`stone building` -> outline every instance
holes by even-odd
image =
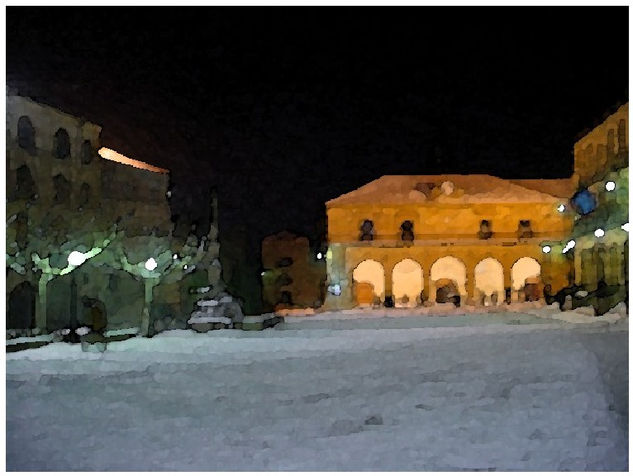
[[[572,201],[580,216],[575,222],[571,237],[576,245],[568,251],[573,255],[575,272],[575,284],[588,294],[586,303],[579,299],[578,304],[593,304],[601,314],[620,301],[628,301],[628,107],[628,103],[619,108],[599,125],[584,136],[575,144],[574,151],[575,171],[578,177],[579,188]]]
[[[156,320],[167,316],[181,316],[185,321],[194,304],[186,286],[208,285],[220,289],[219,246],[217,242],[217,222],[212,223],[209,233],[201,242],[191,237],[180,241],[172,237],[173,225],[168,200],[169,171],[130,158],[100,146],[100,126],[24,97],[7,94],[7,158],[6,163],[7,199],[7,329],[54,330],[76,324],[111,330],[138,326],[143,311],[146,279],[133,268],[124,269],[120,255],[133,264],[168,255],[173,262],[159,264],[171,274],[151,282],[155,288],[150,312]],[[183,254],[196,249],[196,265],[176,265],[189,262]],[[71,267],[70,254],[77,251],[85,262]]]
[[[264,269],[262,273],[262,295],[265,306],[269,309],[305,308],[319,307],[323,304],[326,274],[324,256],[312,252],[308,238],[296,235],[286,231],[281,232],[264,238],[262,242],[262,262]]]
[[[487,175],[422,175],[418,176],[384,176],[354,191],[327,202],[328,234],[329,248],[327,252],[328,289],[326,308],[349,308],[358,305],[416,306],[426,302],[444,302],[486,304],[541,299],[545,283],[557,290],[569,285],[573,262],[560,252],[561,243],[570,233],[573,223],[568,201],[573,189],[573,180],[564,180],[531,186]],[[536,189],[540,187],[551,189],[549,194]]]
[[[553,294],[573,288],[572,284],[582,288],[579,296],[589,296],[592,300],[578,301],[578,305],[593,304],[601,313],[619,301],[628,299],[628,102],[578,141],[574,147],[574,172],[571,178],[551,179],[507,180],[485,175],[385,176],[354,191],[327,202],[329,248],[327,253],[328,293],[325,307],[344,308],[362,305],[416,306],[424,301],[435,302],[452,301],[492,304],[507,299],[514,302],[529,299],[539,299],[545,292]]]

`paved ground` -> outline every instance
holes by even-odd
[[[58,344],[7,355],[7,470],[428,470],[628,470],[628,332],[626,328],[533,321],[527,316],[518,315],[525,323],[491,322],[474,325],[473,316],[465,316],[450,326],[342,330],[332,329],[271,329],[261,332],[221,331],[200,335],[180,330],[150,339],[133,339],[112,344],[104,355],[82,353],[77,346]]]

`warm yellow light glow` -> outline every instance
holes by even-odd
[[[519,290],[525,286],[526,279],[539,277],[541,273],[541,267],[537,260],[530,257],[523,257],[514,264],[512,268],[512,289]]]
[[[503,267],[499,261],[490,257],[481,261],[476,265],[474,270],[475,286],[478,290],[489,296],[496,292],[497,292],[498,296],[504,296],[504,282]]]
[[[358,283],[367,283],[373,285],[373,292],[375,296],[383,297],[385,286],[384,268],[381,264],[373,260],[365,260],[359,264],[353,272],[353,280]]]
[[[160,173],[169,173],[169,170],[153,166],[144,162],[129,158],[111,149],[104,147],[102,147],[98,152],[101,157],[108,160],[132,166],[133,167],[153,172]]]
[[[415,306],[416,301],[423,289],[423,275],[421,266],[415,261],[407,258],[401,261],[395,265],[392,274],[392,287],[393,296],[396,301],[396,305],[399,305],[399,301],[406,295],[408,299],[408,306]]]

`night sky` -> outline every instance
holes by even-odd
[[[485,173],[510,178],[558,178],[572,174],[574,141],[628,99],[628,7],[500,8],[487,7],[327,8],[236,7],[180,8],[59,8],[7,7],[7,82],[20,93],[103,125],[102,144],[131,157],[170,169],[174,189],[172,203],[173,214],[198,220],[205,230],[209,189],[215,186],[219,197],[222,257],[230,290],[250,301],[247,310],[255,311],[260,268],[259,247],[262,237],[286,229],[308,236],[316,244],[325,237],[324,202],[386,174]]]

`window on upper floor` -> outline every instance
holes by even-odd
[[[279,275],[278,275],[274,283],[278,286],[284,286],[289,285],[293,283],[293,280],[288,273],[283,273]]]
[[[622,154],[627,149],[626,138],[626,121],[623,119],[621,119],[618,124],[617,136],[618,144],[618,152]]]
[[[532,238],[533,236],[533,232],[531,228],[531,224],[530,220],[520,220],[517,232],[519,238]]]
[[[16,182],[15,197],[18,199],[33,199],[37,194],[37,187],[32,177],[31,172],[28,166],[22,164],[16,171]]]
[[[34,154],[35,152],[35,130],[28,116],[21,116],[18,121],[18,143],[19,147],[28,151],[29,153]]]
[[[63,128],[59,128],[54,136],[54,140],[53,153],[56,158],[60,159],[64,159],[70,157],[70,139],[67,131]]]
[[[401,228],[401,237],[402,241],[413,241],[414,239],[414,232],[413,230],[414,226],[413,222],[409,220],[405,220],[401,225],[400,230]]]
[[[84,164],[90,164],[94,156],[94,151],[91,143],[89,140],[85,140],[82,144],[81,151],[81,163]]]
[[[24,212],[19,212],[17,216],[16,223],[16,241],[20,249],[26,248],[28,241],[28,215]]]
[[[87,205],[88,205],[91,199],[91,189],[90,185],[86,183],[82,183],[79,193],[79,208],[83,208]]]
[[[365,219],[361,225],[360,230],[360,241],[372,241],[374,238],[374,225],[372,220]]]
[[[487,220],[481,220],[478,235],[480,239],[488,239],[493,236],[492,235],[492,226],[491,221]]]
[[[54,199],[55,203],[63,203],[67,202],[70,198],[71,192],[71,183],[61,174],[57,174],[53,179],[55,194]]]
[[[292,265],[293,264],[293,260],[292,257],[283,257],[277,261],[276,266],[279,267],[287,267]]]

